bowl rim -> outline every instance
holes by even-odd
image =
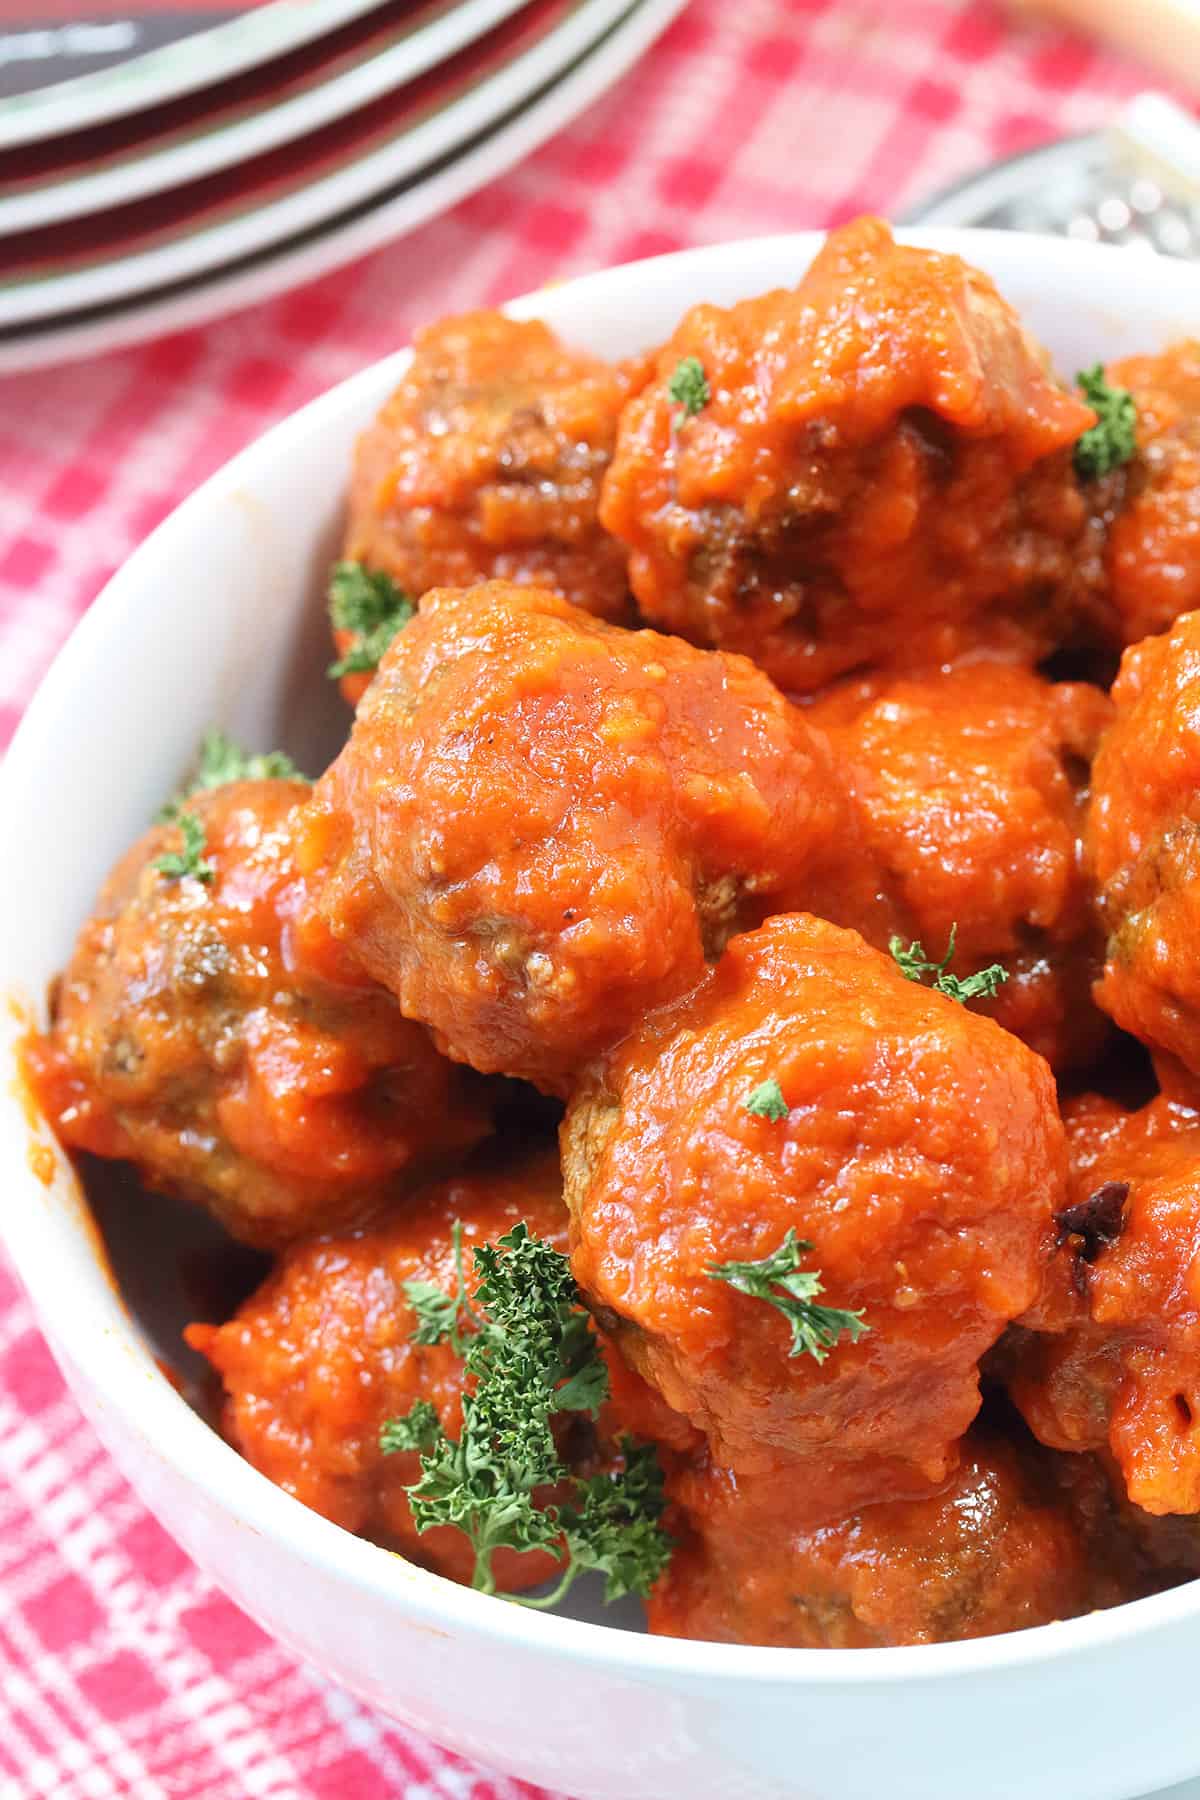
[[[25,1164],[11,1176],[39,1190],[43,1203],[0,1209],[0,1233],[55,1354],[67,1367],[86,1362],[90,1386],[128,1434],[222,1514],[338,1580],[438,1626],[513,1648],[559,1655],[620,1675],[708,1682],[717,1677],[740,1686],[869,1687],[960,1679],[1033,1666],[1157,1632],[1200,1617],[1200,1580],[1081,1617],[996,1636],[939,1644],[841,1650],[765,1647],[657,1637],[496,1601],[360,1539],[306,1507],[253,1468],[198,1415],[164,1375],[112,1288],[99,1332],[93,1335],[97,1307],[85,1281],[54,1264],[53,1241],[66,1227]],[[92,660],[93,650],[142,605],[140,574],[184,520],[276,460],[294,434],[308,434],[402,369],[411,352],[404,348],[373,362],[277,422],[190,493],[126,559],[76,626],[33,696],[0,768],[0,842],[8,842],[7,816],[26,780],[34,779],[55,728],[56,698]],[[813,252],[826,233],[802,231],[713,244],[597,271],[559,286],[598,305],[648,272],[711,266],[715,258]],[[1024,237],[1045,281],[1059,268],[1092,262],[1098,283],[1126,252],[1117,247],[1015,233],[940,227],[897,231],[900,240],[963,253]],[[1194,298],[1198,274],[1189,264],[1155,260],[1155,282]],[[0,1082],[0,1109],[19,1112],[17,1143],[29,1141],[30,1126],[18,1082]],[[545,305],[545,290],[511,301],[506,311],[534,318]]]

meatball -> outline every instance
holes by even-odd
[[[418,1400],[432,1404],[446,1433],[456,1438],[462,1426],[463,1361],[447,1341],[427,1346],[412,1341],[416,1320],[405,1285],[416,1281],[454,1292],[456,1254],[451,1228],[460,1221],[468,1291],[476,1291],[470,1246],[495,1241],[517,1224],[565,1251],[567,1223],[557,1153],[553,1148],[489,1157],[457,1178],[423,1190],[384,1223],[351,1235],[318,1239],[289,1249],[265,1283],[226,1325],[192,1325],[186,1336],[220,1374],[225,1393],[223,1427],[228,1438],[254,1466],[297,1499],[345,1528],[396,1549],[456,1580],[470,1582],[475,1556],[465,1536],[449,1526],[416,1533],[406,1492],[417,1476],[417,1452],[382,1452],[379,1431],[386,1420],[406,1415]],[[589,1468],[605,1457],[620,1431],[662,1436],[669,1445],[686,1449],[690,1431],[610,1353],[614,1389],[591,1435],[578,1414],[573,1425]],[[556,1572],[550,1555],[500,1550],[492,1567],[498,1586],[511,1591],[538,1583]]]
[[[954,933],[953,971],[962,977],[999,960],[1010,976],[994,1000],[975,1003],[1059,1068],[1089,1062],[1106,1035],[1106,1023],[1091,1001],[1091,984],[1100,967],[1102,942],[1084,866],[1082,835],[1091,759],[1113,709],[1101,690],[1082,683],[1052,683],[1020,668],[984,663],[918,677],[873,677],[826,692],[807,713],[831,738],[838,764],[851,786],[867,849],[897,909],[904,938],[920,940],[929,956],[940,958]]]
[[[617,368],[561,344],[544,323],[514,321],[499,313],[481,311],[442,321],[417,335],[411,361],[398,388],[357,445],[344,555],[389,573],[414,598],[434,587],[469,584],[492,577],[550,587],[599,616],[619,618],[629,604],[625,552],[598,524],[599,487],[612,455],[620,407],[645,373],[637,363]]]
[[[65,1146],[134,1162],[149,1188],[203,1202],[242,1241],[272,1248],[313,1232],[343,1226],[387,1203],[405,1176],[465,1152],[489,1130],[482,1086],[439,1056],[423,1028],[404,1019],[391,996],[367,982],[315,917],[293,857],[293,832],[308,786],[280,780],[235,783],[198,795],[187,807],[202,824],[208,879],[164,873],[158,861],[179,851],[180,827],[156,826],[113,869],[58,987],[52,1028],[27,1050],[28,1071],[43,1106]]]
[[[1112,1450],[1130,1500],[1151,1514],[1200,1512],[1200,1114],[1162,1096],[1134,1113],[1098,1096],[1083,1096],[1065,1109],[1071,1161],[1071,1210],[1060,1221],[1064,1242],[1046,1291],[1007,1355],[1010,1392],[1034,1432],[1046,1444],[1062,1450]]]
[[[674,1496],[686,1523],[681,1546],[649,1603],[649,1629],[662,1635],[779,1646],[838,1648],[948,1642],[1019,1630],[1121,1602],[1164,1584],[1150,1572],[1134,1541],[1120,1534],[1101,1469],[1079,1457],[1073,1492],[1056,1481],[1053,1458],[978,1427],[966,1439],[959,1468],[933,1492],[911,1490],[815,1524],[809,1516],[812,1488],[771,1477],[741,1478],[707,1465],[674,1481]]]
[[[1097,1463],[1103,1468],[1108,1482],[1110,1506],[1115,1509],[1122,1531],[1133,1543],[1148,1569],[1161,1577],[1157,1585],[1165,1587],[1200,1577],[1200,1515],[1154,1514],[1132,1503],[1127,1496],[1123,1475],[1110,1454],[1101,1453],[1095,1458],[1080,1454],[1061,1458],[1059,1466],[1064,1471]]]
[[[645,631],[632,633],[593,619],[551,593],[492,583],[470,590],[436,590],[392,646],[357,716],[349,743],[318,786],[303,853],[329,927],[451,1055],[482,1071],[524,1077],[550,1092],[567,1092],[579,1067],[639,1022],[646,1009],[689,989],[732,932],[787,906],[829,910],[848,924],[874,918],[878,903],[827,743],[751,664]]]
[[[1109,600],[1116,616],[1118,641],[1127,644],[1168,628],[1177,616],[1200,605],[1200,342],[1190,340],[1155,355],[1137,356],[1110,366],[1107,380],[1132,392],[1137,408],[1137,453],[1132,462],[1110,477],[1106,501],[1110,516],[1106,555]]]
[[[1096,756],[1087,843],[1100,887],[1100,915],[1108,934],[1107,955],[1096,999],[1117,1023],[1155,1049],[1176,1057],[1195,1075],[1200,1075],[1200,794],[1200,612],[1182,616],[1168,635],[1146,640],[1126,652],[1113,691],[1117,715]]]
[[[264,1284],[224,1326],[192,1325],[187,1340],[210,1360],[225,1388],[223,1427],[226,1436],[254,1466],[297,1499],[348,1530],[377,1540],[459,1581],[470,1581],[475,1557],[467,1539],[454,1528],[437,1527],[419,1536],[410,1517],[407,1489],[417,1477],[417,1452],[382,1453],[378,1439],[384,1421],[407,1414],[418,1399],[432,1403],[446,1432],[457,1437],[461,1424],[462,1360],[447,1342],[421,1346],[411,1340],[416,1321],[404,1284],[413,1280],[455,1291],[454,1225],[461,1220],[468,1290],[475,1292],[470,1246],[495,1240],[523,1220],[532,1232],[565,1250],[566,1226],[557,1156],[552,1149],[518,1163],[474,1171],[418,1193],[385,1223],[353,1235],[318,1239],[288,1249]],[[554,1558],[538,1553],[521,1554],[499,1551],[495,1571],[499,1585],[511,1590],[536,1584],[554,1573]]]
[[[794,914],[733,940],[713,973],[679,1006],[652,1019],[584,1078],[562,1126],[574,1272],[581,1287],[638,1372],[708,1434],[715,1460],[745,1473],[805,1455],[899,1457],[930,1478],[943,1476],[978,1406],[978,1358],[1035,1297],[1052,1245],[1051,1217],[1064,1201],[1065,1147],[1049,1068],[1015,1038],[941,994],[915,984],[856,934]],[[780,1258],[792,1232],[805,1271],[821,1276],[823,1306],[845,1319],[860,1312],[868,1331],[853,1342],[851,1328],[819,1359],[792,1343],[779,1284],[756,1296],[714,1276],[715,1267]]]
[[[693,307],[658,357],[655,377],[626,407],[600,510],[601,521],[630,547],[630,585],[647,620],[695,640],[751,655],[787,692],[810,693],[847,671],[943,661],[984,637],[1014,654],[1037,654],[1075,635],[1085,540],[1094,529],[1072,468],[1070,447],[1096,416],[1048,374],[1043,356],[988,278],[954,257],[896,245],[885,225],[864,218],[832,234],[799,286],[724,307]],[[691,373],[691,396],[680,403],[681,377]]]

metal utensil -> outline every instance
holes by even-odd
[[[1161,94],[1143,93],[1130,102],[1106,130],[1067,139],[1005,159],[958,182],[907,213],[907,223],[978,226],[1062,235],[1185,258],[1200,257],[1200,125],[1182,108]]]

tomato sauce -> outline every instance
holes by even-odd
[[[454,1579],[518,1594],[585,1564],[645,1598],[655,1632],[821,1649],[944,1642],[1031,1627],[1152,1592],[1200,1573],[1200,619],[1200,409],[1200,348],[1188,342],[1067,382],[988,278],[958,258],[902,245],[870,218],[837,230],[795,287],[687,312],[665,344],[617,366],[560,342],[546,326],[481,311],[433,324],[354,456],[343,554],[359,605],[390,594],[386,631],[335,607],[338,650],[363,653],[342,686],[356,712],[344,747],[318,781],[225,778],[145,833],[111,872],[24,1059],[30,1086],[64,1146],[137,1170],[131,1209],[171,1194],[208,1209],[254,1267],[186,1333],[221,1385],[221,1429],[258,1470],[330,1520]],[[527,1384],[474,1446],[467,1494],[457,1434],[485,1411],[486,1361],[444,1323],[480,1297],[473,1254],[522,1223],[543,1242],[543,1277],[525,1276]],[[417,1532],[412,1497],[428,1450],[387,1447],[410,1414],[440,1433],[459,1520]],[[529,1431],[549,1457],[512,1474]]]

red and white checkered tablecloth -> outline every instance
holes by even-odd
[[[559,277],[703,242],[837,222],[865,208],[895,214],[957,175],[1000,154],[1095,125],[1149,78],[1137,65],[1060,31],[1017,27],[989,0],[695,0],[630,78],[520,168],[437,222],[356,266],[247,314],[82,365],[0,381],[0,748],[63,639],[128,551],[190,490],[266,426],[405,339],[415,325],[448,311],[496,302]],[[348,1699],[274,1645],[207,1581],[141,1506],[79,1416],[13,1278],[0,1265],[0,1800],[386,1800],[515,1800],[536,1790],[468,1766]]]

